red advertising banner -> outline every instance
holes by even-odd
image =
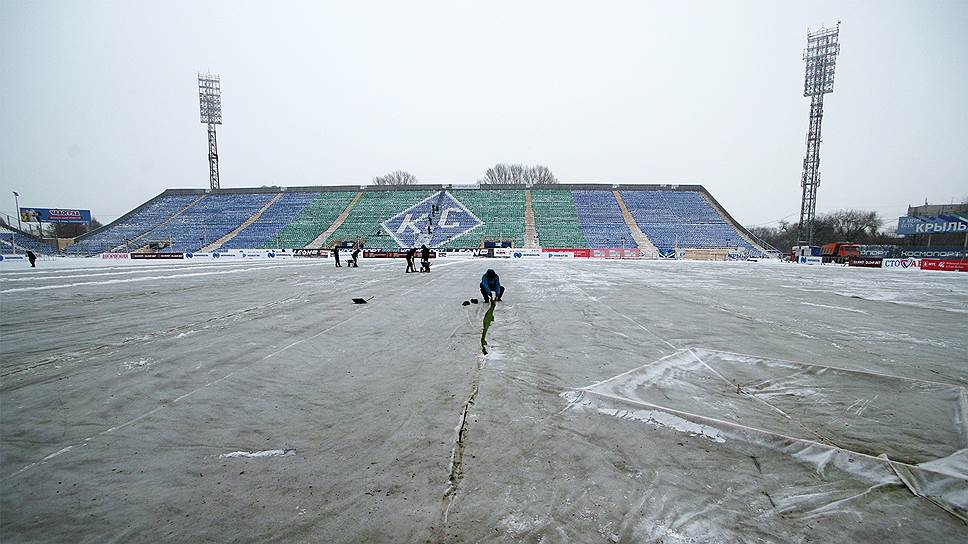
[[[921,259],[921,270],[959,271],[968,272],[968,260],[956,260],[934,259]]]

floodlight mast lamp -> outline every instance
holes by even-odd
[[[820,149],[824,94],[833,92],[836,59],[839,51],[839,21],[834,29],[823,28],[807,34],[807,46],[802,56],[806,64],[804,91],[804,96],[811,98],[809,125],[806,141],[807,149],[803,164],[801,208],[798,237],[798,245],[812,245],[814,234],[814,222],[817,190],[820,183]]]
[[[198,73],[200,114],[201,123],[207,125],[209,151],[208,155],[210,171],[210,189],[215,190],[220,189],[218,162],[216,126],[222,124],[221,100],[220,91],[220,80],[218,75]]]

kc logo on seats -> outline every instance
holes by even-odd
[[[424,243],[429,247],[438,247],[453,239],[466,234],[485,224],[449,192],[439,192],[408,208],[382,223],[383,229],[402,247],[418,247]],[[434,205],[438,207],[438,211],[432,215]]]

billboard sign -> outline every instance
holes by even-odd
[[[53,209],[43,208],[22,208],[19,209],[21,221],[26,222],[57,223],[81,223],[85,224],[91,222],[91,210],[69,209],[57,208]]]
[[[897,234],[905,235],[922,234],[957,233],[968,233],[968,218],[961,215],[937,215],[935,216],[917,216],[913,217],[905,216],[898,218],[898,223]]]

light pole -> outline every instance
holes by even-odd
[[[216,126],[222,124],[220,85],[220,76],[209,74],[198,74],[200,109],[200,122],[207,125],[208,133],[209,152],[208,156],[210,169],[210,189],[214,191],[220,188],[217,145]]]
[[[15,191],[13,191],[13,195],[15,196],[15,201],[16,211],[18,222],[18,230],[22,230],[21,218],[20,214],[19,203],[19,195],[20,194]]]

